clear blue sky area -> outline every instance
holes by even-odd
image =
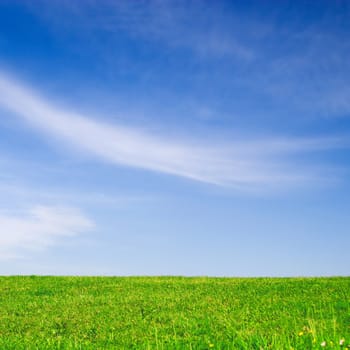
[[[0,1],[0,274],[277,276],[350,275],[350,3],[346,1],[49,1],[27,1]]]

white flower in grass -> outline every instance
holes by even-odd
[[[341,346],[344,346],[345,343],[345,339],[341,339],[339,342],[340,347]]]
[[[326,341],[323,341],[320,345],[322,346],[320,347],[325,347],[327,345]]]

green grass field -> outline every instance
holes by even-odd
[[[269,278],[248,279],[230,278],[136,277],[128,278],[89,277],[0,277],[0,349],[283,349],[341,349],[350,348],[350,284],[350,278],[273,279]]]

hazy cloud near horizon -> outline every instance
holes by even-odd
[[[1,229],[0,238],[0,260],[17,259],[24,258],[30,252],[40,251],[56,244],[65,237],[71,237],[85,232],[91,230],[94,226],[93,222],[89,219],[76,208],[51,207],[45,206],[35,206],[24,212],[16,213],[0,213],[0,225]]]

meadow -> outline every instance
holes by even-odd
[[[0,349],[197,349],[345,349],[350,347],[350,278],[230,278],[140,277],[60,277],[14,276],[0,278]]]

